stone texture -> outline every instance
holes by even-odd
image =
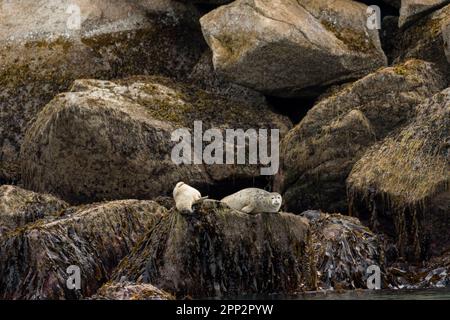
[[[35,116],[57,93],[66,91],[75,79],[84,78],[108,79],[139,74],[162,74],[178,78],[186,77],[206,47],[198,23],[198,13],[191,7],[175,1],[167,0],[112,1],[106,0],[41,0],[37,1],[17,0],[13,1],[2,1],[0,15],[0,182],[9,183],[19,181],[19,165],[17,160],[25,129]],[[76,5],[80,11],[80,27],[78,30],[76,15]]]
[[[241,296],[246,294],[291,293],[304,287],[309,287],[315,273],[314,267],[306,254],[309,238],[309,224],[305,218],[287,213],[249,215],[235,211],[216,201],[205,201],[195,209],[194,215],[182,215],[174,210],[162,219],[159,225],[148,233],[145,238],[133,251],[130,255],[123,259],[113,275],[113,281],[123,280],[141,283],[150,283],[179,297]]]
[[[400,12],[399,23],[399,27],[402,27],[413,22],[417,19],[433,11],[450,3],[450,0],[402,0]]]
[[[422,59],[436,64],[441,69],[443,73],[447,75],[447,82],[450,83],[450,57],[449,53],[450,37],[450,5],[447,6],[417,21],[413,24],[405,29],[398,32],[393,36],[391,41],[392,51],[390,54],[395,64],[412,58]]]
[[[314,1],[303,0],[299,1],[239,0],[228,5],[222,6],[202,17],[200,21],[205,38],[213,52],[213,61],[215,69],[231,81],[271,95],[289,97],[317,93],[317,88],[332,84],[359,78],[386,64],[386,58],[381,48],[377,30],[368,30],[366,26],[366,5],[347,0],[329,1],[324,0]]]
[[[317,212],[305,212],[301,216],[288,213],[248,215],[231,209],[218,201],[207,200],[194,207],[194,214],[184,215],[174,211],[162,219],[158,227],[148,232],[143,240],[120,264],[114,272],[113,281],[123,280],[141,283],[153,283],[157,286],[180,297],[232,297],[256,294],[282,293],[286,295],[313,289],[341,289],[366,288],[365,272],[368,265],[376,264],[383,268],[382,253],[377,237],[366,228],[355,218]]]
[[[244,165],[239,164],[229,165],[214,164],[178,165],[171,160],[172,149],[178,141],[171,141],[171,134],[175,129],[184,128],[192,129],[194,121],[203,120],[203,130],[213,127],[218,128],[223,135],[225,129],[279,129],[281,138],[287,132],[291,125],[288,119],[270,111],[266,105],[252,106],[241,102],[231,101],[191,86],[186,86],[161,77],[139,77],[115,82],[92,80],[81,80],[74,83],[72,91],[57,96],[41,111],[27,133],[21,150],[23,184],[29,189],[54,193],[73,203],[132,198],[145,199],[171,194],[176,182],[183,181],[196,187],[212,186],[219,182],[242,179],[248,182],[260,175],[260,164]]]
[[[354,164],[364,153],[367,148],[384,137],[390,132],[399,128],[412,118],[415,106],[433,94],[443,89],[445,85],[442,75],[429,63],[418,60],[411,60],[406,63],[382,69],[340,89],[333,94],[327,95],[315,105],[295,128],[291,130],[281,143],[281,169],[276,181],[275,189],[283,193],[286,209],[294,213],[309,209],[319,209],[331,212],[347,212],[346,186],[345,181]]]
[[[102,284],[108,281],[111,271],[132,248],[140,238],[144,234],[165,214],[166,210],[154,202],[148,201],[126,200],[69,208],[64,211],[61,218],[44,219],[8,234],[0,240],[0,299],[77,299],[93,295]],[[66,282],[70,275],[66,269],[73,264],[79,267],[81,272],[81,290],[76,290],[67,289]]]
[[[58,216],[62,210],[69,206],[67,203],[53,196],[46,194],[41,194],[26,190],[16,186],[8,185],[0,186],[0,236],[7,231],[10,231],[27,224],[48,216]]]
[[[414,120],[400,131],[393,133],[367,151],[352,169],[347,181],[352,209],[370,221],[373,229],[383,231],[395,238],[400,256],[410,259],[424,259],[430,254],[439,254],[450,248],[450,238],[447,231],[450,226],[450,193],[449,189],[450,173],[450,89],[446,89],[416,108]]]

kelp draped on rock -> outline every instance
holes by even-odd
[[[315,272],[306,250],[309,245],[309,226],[306,218],[286,213],[249,215],[235,211],[218,202],[206,201],[196,209],[195,215],[182,215],[174,210],[162,219],[158,225],[152,229],[132,253],[122,260],[113,277],[114,281],[124,280],[141,283],[150,283],[179,297],[188,296],[198,297],[217,296],[233,296],[250,294],[277,293],[291,293],[301,289],[311,287]]]
[[[75,299],[94,294],[100,286],[108,280],[112,270],[119,262],[122,257],[129,253],[139,239],[143,235],[165,214],[166,210],[153,201],[124,200],[65,209],[62,217],[58,219],[45,219],[8,233],[1,239],[0,248],[0,299]],[[66,282],[70,275],[66,269],[72,265],[79,266],[81,273],[81,290],[71,290],[67,288]]]
[[[150,283],[179,297],[189,295],[195,297],[229,297],[256,294],[268,294],[272,293],[293,294],[303,290],[328,289],[341,289],[366,288],[367,267],[374,264],[383,268],[382,253],[377,237],[366,228],[355,218],[334,214],[330,215],[317,212],[312,219],[307,212],[301,216],[288,213],[247,215],[231,209],[216,201],[208,200],[195,207],[195,213],[191,215],[183,215],[173,210],[166,216],[151,230],[128,256],[123,259],[112,277],[112,281],[129,281],[139,283]]]
[[[450,195],[449,191],[450,171],[450,89],[446,89],[421,105],[417,106],[415,119],[398,133],[394,133],[368,151],[355,165],[347,181],[351,204],[354,210],[362,214],[368,213],[373,228],[389,232],[389,223],[380,226],[380,219],[386,218],[395,225],[391,233],[396,239],[400,255],[414,259],[423,258],[428,252],[437,253],[450,247],[450,239],[448,231],[450,226]]]

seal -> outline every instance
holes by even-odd
[[[262,189],[254,188],[246,188],[222,199],[221,202],[227,204],[230,208],[241,211],[248,214],[265,213],[277,213],[280,209],[282,202],[282,198],[280,194],[275,192],[269,192]]]
[[[188,185],[183,182],[178,182],[175,187],[173,191],[173,197],[175,201],[176,207],[179,211],[183,212],[188,211],[186,212],[193,213],[192,206],[195,202],[208,198],[206,197],[202,197],[200,192],[194,188]]]

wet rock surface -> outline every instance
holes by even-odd
[[[367,289],[369,270],[380,268],[383,289],[439,288],[450,285],[449,252],[450,245],[449,136],[450,32],[450,5],[448,0],[386,0],[382,1],[270,0],[91,0],[31,1],[1,1],[0,7],[0,299],[69,299],[142,300],[192,298],[300,296],[305,293]],[[201,132],[214,127],[223,138],[227,129],[280,129],[280,169],[275,176],[262,175],[263,162],[248,166],[249,153],[245,152],[246,164],[212,165],[200,163],[178,165],[170,159],[176,143],[170,135],[179,128],[193,129],[195,120],[202,120]],[[285,213],[247,215],[216,201],[249,186],[283,193]],[[180,179],[210,198],[195,205],[193,215],[176,212],[171,190]],[[81,290],[68,289],[69,266],[81,268]],[[370,27],[372,10],[366,6],[375,4],[381,9],[382,29]]]
[[[9,185],[2,185],[0,188],[0,237],[5,233],[12,230],[48,216],[51,217],[57,217],[63,210],[69,206],[67,203],[53,196],[46,194],[41,194],[19,188],[20,187]]]
[[[100,286],[108,280],[112,270],[119,262],[122,257],[129,253],[140,237],[153,227],[167,211],[153,201],[124,200],[69,208],[64,211],[61,218],[44,219],[6,234],[0,241],[0,299],[77,299],[94,294]],[[66,283],[70,275],[67,271],[68,266],[76,266],[80,268],[82,282],[80,291],[69,289]]]
[[[321,209],[330,212],[347,212],[346,179],[356,161],[363,156],[366,149],[393,131],[404,125],[413,117],[415,106],[445,87],[445,81],[442,75],[432,64],[418,60],[410,60],[405,63],[381,69],[324,97],[311,109],[298,125],[288,133],[281,143],[281,167],[277,187],[283,194],[287,211],[301,211],[308,209]]]
[[[399,23],[400,27],[404,26],[408,24],[411,24],[414,20],[426,15],[433,11],[450,3],[450,0],[403,0],[401,5]]]

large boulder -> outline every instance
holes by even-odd
[[[443,89],[445,85],[443,77],[432,64],[418,60],[410,60],[403,64],[382,69],[338,90],[327,95],[313,107],[296,127],[290,131],[281,144],[281,168],[275,186],[284,196],[286,211],[299,212],[309,209],[320,209],[330,212],[347,212],[346,186],[345,181],[354,164],[364,153],[367,148],[387,135],[391,131],[400,127],[413,117],[415,106],[431,95]]]
[[[144,199],[170,194],[177,182],[181,180],[194,186],[206,188],[217,183],[234,180],[250,182],[259,177],[262,164],[227,164],[177,164],[172,159],[172,148],[179,143],[170,139],[174,130],[183,128],[192,129],[195,121],[202,121],[202,129],[216,128],[223,136],[226,129],[279,129],[281,137],[289,130],[290,124],[289,119],[271,112],[265,104],[256,106],[229,100],[193,87],[178,84],[166,78],[156,77],[140,77],[119,81],[80,80],[74,83],[72,91],[57,96],[41,111],[27,132],[21,151],[23,184],[30,190],[52,192],[71,202],[89,202],[94,200],[135,198]],[[194,141],[194,132],[190,132]],[[266,176],[260,179],[270,179]]]
[[[411,23],[421,17],[426,15],[433,11],[450,3],[450,0],[402,0],[400,11],[399,23],[399,27],[402,27]]]
[[[425,258],[429,254],[439,254],[444,250],[450,248],[450,237],[448,232],[450,224],[450,89],[446,89],[421,105],[417,106],[415,119],[402,130],[387,137],[381,142],[371,147],[354,166],[347,181],[351,205],[354,213],[369,221],[375,230],[382,231],[395,238],[400,255],[409,259]]]
[[[16,186],[4,185],[0,187],[0,236],[7,231],[12,230],[48,216],[58,216],[62,210],[69,206],[67,203],[53,196],[46,194],[41,194],[26,190],[23,189]]]
[[[146,232],[155,225],[165,213],[165,209],[152,201],[127,200],[69,208],[64,211],[61,218],[43,219],[35,223],[8,233],[1,239],[0,250],[0,299],[76,299],[89,296],[95,293],[100,286],[108,280],[112,270]],[[76,266],[80,267],[81,290],[68,289],[67,282],[73,271],[68,272],[68,266]]]
[[[170,294],[153,286],[150,284],[136,284],[128,282],[108,282],[99,289],[95,295],[90,298],[96,300],[174,300],[174,297]]]
[[[309,225],[306,218],[287,213],[250,215],[233,210],[218,202],[205,200],[191,215],[181,215],[178,211],[173,211],[163,218],[156,228],[152,229],[130,255],[124,258],[114,273],[113,281],[129,281],[139,283],[150,283],[179,297],[189,296],[196,297],[231,296],[240,296],[248,294],[291,293],[304,288],[311,288],[314,284],[315,271],[312,258],[306,251],[310,245]]]
[[[59,92],[66,91],[75,79],[84,78],[108,79],[138,74],[161,74],[178,78],[186,77],[206,47],[198,23],[198,13],[189,6],[170,0],[149,1],[145,0],[132,1],[106,0],[50,0],[21,1],[2,1],[0,18],[0,182],[17,181],[19,168],[17,159],[24,132],[30,120]]]
[[[412,58],[422,59],[436,64],[447,76],[447,81],[450,82],[450,5],[447,6],[429,15],[424,17],[405,29],[398,32],[392,38],[390,42],[392,49],[391,54],[395,64]]]
[[[317,88],[361,77],[387,64],[386,58],[381,48],[377,30],[369,30],[366,25],[367,21],[367,5],[347,0],[329,1],[325,0],[313,1],[304,0],[298,1],[274,0],[238,0],[228,5],[222,6],[210,12],[200,20],[204,36],[213,53],[213,62],[216,70],[234,82],[271,95],[286,97],[317,93]]]
[[[179,297],[189,296],[196,297],[224,297],[242,296],[248,294],[267,294],[272,293],[293,294],[305,290],[366,288],[367,267],[374,264],[382,267],[382,252],[379,247],[377,237],[366,228],[355,218],[346,217],[336,214],[331,215],[318,212],[305,212],[301,216],[288,213],[248,215],[231,209],[218,201],[205,200],[202,204],[196,204],[194,214],[182,215],[174,210],[162,219],[158,227],[149,231],[141,243],[122,261],[114,273],[113,281],[130,281],[140,283],[151,283]]]

